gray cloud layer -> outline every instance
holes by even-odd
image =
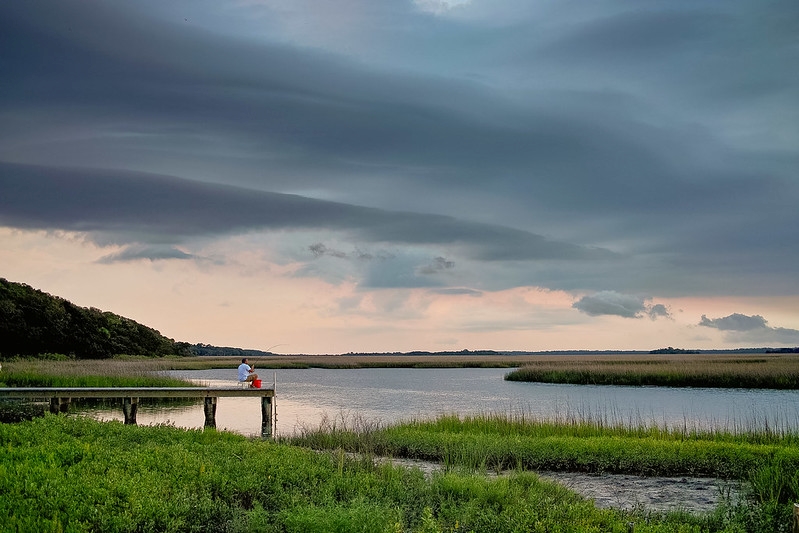
[[[750,316],[738,313],[734,313],[725,317],[711,319],[703,314],[699,325],[723,331],[727,339],[734,342],[759,343],[766,343],[799,344],[799,330],[779,327],[771,327],[763,316],[757,315]]]
[[[698,325],[718,329],[724,331],[749,331],[762,329],[767,327],[767,322],[764,317],[759,315],[749,316],[739,313],[735,313],[726,317],[714,319],[709,319],[703,314]]]
[[[741,0],[727,2],[666,0],[634,4],[612,0],[582,3],[474,2],[436,16],[414,9],[412,2],[379,6],[347,1],[352,18],[336,16],[340,2],[326,7],[274,0],[244,6],[217,2],[87,2],[3,2],[0,6],[0,64],[5,82],[0,85],[0,184],[0,222],[15,227],[84,230],[118,242],[173,245],[186,238],[255,230],[328,229],[349,233],[354,241],[464,247],[466,258],[507,265],[504,278],[488,278],[481,286],[528,284],[586,290],[614,289],[643,294],[799,294],[799,180],[799,68],[797,2]],[[113,260],[140,255],[181,255],[144,246]],[[529,263],[541,259],[569,261],[545,271]],[[581,310],[601,310],[611,302],[587,300]],[[459,265],[461,258],[436,249],[433,253]],[[641,312],[628,302],[616,314]],[[417,266],[419,272],[437,268],[436,262]],[[669,311],[655,307],[648,312],[664,317]],[[384,272],[379,283],[392,284]]]
[[[444,216],[393,212],[301,197],[294,195],[254,191],[225,185],[207,184],[171,177],[128,172],[81,169],[64,169],[0,163],[0,224],[31,229],[60,229],[85,232],[120,242],[176,243],[188,237],[200,237],[253,230],[328,229],[350,232],[367,241],[423,245],[460,244],[476,258],[487,261],[504,260],[556,259],[577,260],[613,258],[614,254],[604,250],[551,241],[541,236],[509,228],[460,220]],[[315,255],[336,255],[322,244],[314,244],[309,249]]]
[[[573,304],[574,308],[591,316],[611,315],[627,318],[640,318],[647,316],[653,320],[661,317],[670,319],[670,313],[664,304],[649,304],[648,299],[626,294],[621,294],[614,291],[602,291],[593,295],[585,296]]]

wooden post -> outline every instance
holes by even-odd
[[[54,414],[62,413],[66,413],[69,411],[70,401],[72,399],[68,398],[55,397],[50,399],[50,412]]]
[[[139,397],[124,397],[123,402],[124,424],[129,425],[137,425],[136,417]]]
[[[217,405],[217,397],[206,397],[204,400],[204,406],[205,422],[204,427],[209,428],[216,428],[216,424],[215,417]]]
[[[264,396],[261,403],[262,417],[262,429],[261,434],[262,438],[267,438],[272,437],[272,397]]]
[[[793,530],[792,528],[793,533],[799,533],[799,503],[794,503],[793,510]]]
[[[627,532],[630,533],[634,533],[635,527],[635,523],[633,522],[628,522],[627,525]]]

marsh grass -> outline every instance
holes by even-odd
[[[162,369],[149,360],[122,360],[82,361],[36,358],[38,359],[20,359],[5,363],[0,372],[0,387],[174,387],[193,386],[190,382],[158,374]],[[42,416],[47,409],[43,403],[26,400],[10,400],[0,402],[0,422],[16,422]],[[139,405],[178,406],[195,404],[198,400],[188,399],[155,399],[143,398]],[[118,406],[119,400],[97,399],[77,399],[72,403],[78,408],[93,408],[113,405]]]
[[[571,358],[530,361],[506,375],[506,380],[555,383],[641,386],[704,387],[795,389],[799,389],[799,356],[792,354],[764,354],[755,356],[683,356],[670,358],[662,356],[651,356],[647,358]]]
[[[496,478],[450,471],[426,477],[420,470],[350,458],[337,449],[323,454],[280,443],[247,439],[237,435],[213,431],[183,430],[165,426],[138,427],[71,417],[49,416],[34,421],[0,426],[0,530],[28,532],[52,531],[79,532],[187,531],[342,532],[436,532],[475,531],[510,532],[625,532],[630,521],[640,533],[740,531],[729,519],[676,515],[665,518],[598,509],[567,489],[522,471]]]
[[[299,369],[316,368],[339,369],[378,368],[512,368],[519,369],[509,373],[507,379],[578,383],[689,386],[772,388],[799,388],[799,354],[733,354],[667,355],[635,354],[564,356],[537,355],[272,355],[248,358],[259,367],[271,369]],[[112,359],[98,360],[75,360],[59,354],[44,354],[34,359],[12,358],[3,364],[46,362],[56,368],[74,365],[124,367],[129,365],[134,369],[151,371],[182,370],[201,370],[236,367],[240,361],[240,356],[153,357],[117,356]]]
[[[446,471],[502,472],[507,471],[572,471],[601,474],[612,473],[652,476],[705,476],[744,482],[748,499],[744,509],[718,509],[717,514],[729,517],[735,514],[737,521],[754,521],[744,531],[777,531],[789,523],[790,503],[799,499],[799,437],[796,433],[778,434],[767,432],[733,433],[719,430],[701,431],[650,426],[608,425],[602,420],[540,420],[523,413],[507,415],[442,416],[432,420],[414,420],[386,427],[362,422],[357,419],[346,422],[339,417],[315,429],[307,428],[289,440],[294,444],[319,449],[342,449],[355,453],[426,460],[440,463]]]
[[[68,360],[64,361],[35,359],[22,359],[5,363],[0,374],[0,386],[11,387],[168,387],[191,386],[189,382],[159,374],[169,367],[159,360],[137,359],[115,360]]]

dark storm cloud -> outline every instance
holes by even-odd
[[[47,3],[48,10],[20,13],[4,27],[7,71],[17,82],[3,89],[5,106],[13,113],[41,107],[56,109],[89,128],[117,128],[142,134],[158,131],[176,145],[176,138],[210,133],[240,139],[256,151],[279,152],[279,157],[263,160],[273,170],[259,181],[272,190],[329,180],[332,173],[347,173],[349,181],[376,169],[396,175],[413,188],[421,186],[481,191],[488,179],[499,193],[530,199],[538,208],[600,211],[609,208],[639,213],[645,208],[651,214],[701,204],[711,198],[729,204],[738,200],[718,175],[703,184],[694,183],[695,168],[682,172],[670,160],[676,150],[685,158],[699,157],[698,144],[706,152],[714,143],[693,132],[649,127],[621,107],[603,112],[605,104],[593,94],[539,94],[532,106],[522,111],[487,88],[464,82],[364,69],[335,56],[273,44],[239,42],[188,28],[142,20],[138,14],[112,11],[108,5],[94,6],[84,19],[80,9]],[[83,148],[92,165],[105,155],[95,147]],[[114,136],[99,142],[115,143]],[[34,25],[39,18],[50,23]]]
[[[147,260],[152,261],[178,259],[193,259],[194,256],[176,248],[168,246],[148,246],[132,245],[124,248],[119,252],[102,257],[98,262],[104,264],[108,264],[141,260]]]
[[[769,326],[767,321],[762,315],[747,315],[739,313],[734,313],[725,317],[712,319],[702,315],[699,325],[723,331],[727,340],[735,342],[747,342],[791,344],[799,344],[799,330],[787,328]]]
[[[668,92],[715,100],[714,105],[723,104],[724,99],[750,105],[749,97],[772,95],[793,87],[798,76],[794,69],[779,68],[780,64],[795,57],[796,34],[795,25],[799,15],[796,2],[789,0],[768,0],[764,2],[732,0],[725,3],[677,0],[668,2],[650,2],[633,5],[613,1],[594,3],[591,15],[575,20],[572,16],[542,47],[547,55],[559,61],[567,60],[584,66],[594,65],[597,72],[605,71],[615,76],[631,75],[633,68],[643,83],[658,79],[666,84],[673,83],[673,87],[663,86],[661,97],[669,98]]]
[[[350,232],[366,241],[426,245],[463,245],[469,254],[482,260],[514,259],[608,259],[616,255],[606,250],[551,241],[537,235],[505,227],[464,221],[444,216],[396,212],[305,198],[300,196],[265,192],[149,174],[91,169],[59,169],[36,166],[0,163],[0,225],[30,229],[58,229],[99,235],[101,239],[119,242],[174,243],[189,237],[203,237],[258,230],[324,229]],[[318,243],[309,247],[314,255],[336,255],[337,251]],[[449,262],[443,259],[441,265],[447,267]]]
[[[668,310],[663,304],[648,304],[647,299],[632,295],[623,294],[613,291],[602,291],[593,295],[585,296],[571,306],[591,316],[612,315],[627,318],[641,318],[648,315],[653,321],[659,317],[670,317]]]
[[[348,254],[342,251],[341,251],[327,247],[324,243],[316,243],[309,246],[309,251],[316,257],[329,256],[337,258],[347,258]]]
[[[648,315],[654,320],[661,317],[666,318],[671,318],[671,313],[668,308],[668,307],[662,304],[656,304],[651,306],[648,310]]]
[[[448,270],[455,269],[455,262],[439,256],[435,258],[427,264],[418,269],[418,273],[424,275],[436,275]]]
[[[296,34],[284,38],[241,36],[233,25],[201,28],[155,9],[159,3],[87,2],[2,2],[0,10],[0,159],[40,165],[142,170],[210,182],[233,184],[268,192],[252,192],[145,175],[127,174],[129,201],[115,204],[115,218],[88,186],[86,201],[65,194],[86,211],[54,204],[50,215],[36,205],[11,206],[2,219],[33,227],[61,224],[130,241],[174,243],[185,237],[256,229],[329,228],[346,230],[365,240],[415,244],[462,243],[474,259],[508,262],[556,258],[574,260],[611,256],[591,243],[628,252],[639,270],[595,269],[596,261],[565,283],[561,270],[552,274],[547,286],[586,289],[612,287],[630,292],[782,293],[796,289],[799,233],[796,132],[797,88],[796,2],[707,2],[589,3],[575,19],[572,4],[551,3],[545,16],[533,14],[539,7],[525,6],[511,25],[427,18],[407,14],[413,4],[377,11],[394,45],[383,57],[356,50],[353,55],[306,46]],[[323,202],[277,193],[307,191],[347,203]],[[196,9],[197,3],[174,2],[174,9]],[[532,273],[521,283],[544,283]],[[222,9],[208,1],[201,9]],[[40,185],[58,179],[39,176]],[[115,203],[114,190],[103,193]],[[268,17],[280,17],[280,5]]]
[[[722,18],[718,13],[705,12],[700,8],[691,12],[670,8],[645,7],[640,10],[628,10],[587,20],[566,32],[548,46],[548,51],[570,56],[572,60],[581,58],[595,60],[600,56],[605,56],[615,61],[628,57],[645,57],[652,53],[674,53],[676,47],[681,48],[703,39],[709,34],[713,34],[713,26],[720,23]]]
[[[714,319],[710,319],[703,315],[699,324],[701,326],[709,327],[725,331],[748,331],[762,329],[767,327],[767,322],[764,317],[757,315],[749,316],[739,313],[735,313],[725,317]]]
[[[5,72],[17,82],[3,86],[3,107],[10,111],[44,106],[74,115],[87,127],[111,124],[143,131],[171,123],[175,133],[189,134],[209,131],[246,139],[254,148],[294,148],[334,165],[355,156],[389,166],[418,162],[443,163],[457,155],[478,164],[483,150],[495,151],[497,156],[518,158],[520,143],[515,132],[473,120],[461,112],[481,100],[485,117],[504,107],[498,99],[487,99],[484,90],[441,80],[399,76],[385,71],[369,71],[334,56],[272,44],[239,42],[194,30],[145,21],[133,13],[115,13],[106,5],[98,6],[89,1],[93,11],[84,19],[79,8],[46,2],[47,10],[17,13],[6,19],[0,30],[3,39]],[[64,20],[57,24],[53,18],[63,16]],[[33,26],[39,18],[47,23]]]

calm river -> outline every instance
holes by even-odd
[[[443,414],[469,414],[510,413],[549,419],[585,418],[629,425],[718,428],[734,431],[765,428],[799,429],[799,391],[565,385],[509,382],[502,379],[511,369],[377,369],[322,369],[276,370],[277,435],[289,435],[304,427],[317,427],[324,418],[352,425],[354,419],[383,424],[414,418],[428,418]],[[260,398],[219,398],[216,418],[218,427],[248,435],[260,435]],[[203,407],[201,403],[190,407],[158,408],[139,407],[138,424],[170,423],[180,427],[201,428],[204,420]],[[215,369],[200,371],[171,371],[170,375],[190,380],[205,386],[234,386],[235,369]],[[120,410],[101,410],[96,416],[104,420],[123,420]],[[274,370],[258,369],[265,386],[272,386]]]

